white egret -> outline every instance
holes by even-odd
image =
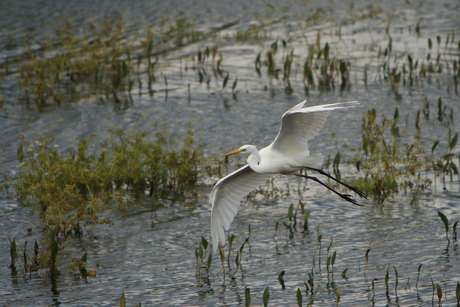
[[[364,193],[355,188],[344,183],[321,170],[323,158],[321,153],[311,154],[308,148],[307,142],[315,137],[325,123],[330,110],[354,107],[360,103],[356,101],[330,104],[308,107],[304,107],[307,101],[303,101],[283,114],[280,129],[276,138],[270,145],[258,151],[254,145],[245,145],[234,151],[227,153],[226,156],[242,153],[248,154],[247,165],[231,173],[217,182],[210,195],[210,200],[212,204],[211,221],[211,232],[213,252],[217,251],[219,240],[221,245],[225,246],[225,233],[223,229],[228,230],[238,210],[241,200],[251,191],[263,184],[275,174],[292,174],[316,181],[346,200],[358,205],[356,201],[351,195],[339,193],[325,184],[315,177],[299,174],[299,170],[313,170],[336,181],[357,193],[361,197],[366,197]]]

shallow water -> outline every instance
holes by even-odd
[[[264,288],[270,287],[270,306],[296,306],[296,289],[301,288],[304,305],[310,300],[311,292],[305,293],[305,283],[313,269],[316,294],[313,306],[330,306],[336,304],[335,288],[343,286],[340,306],[429,306],[432,300],[431,279],[442,286],[444,306],[455,304],[455,286],[460,279],[458,246],[456,242],[447,245],[443,225],[436,212],[441,210],[452,224],[460,218],[458,178],[448,183],[444,192],[440,180],[411,204],[411,195],[398,195],[381,206],[370,201],[362,201],[362,208],[349,204],[310,182],[306,184],[298,179],[279,176],[273,183],[280,191],[276,198],[259,195],[243,202],[230,231],[236,236],[230,264],[233,273],[235,252],[243,243],[251,226],[250,245],[243,250],[242,271],[236,272],[234,281],[220,271],[220,261],[215,257],[208,280],[197,277],[195,251],[202,236],[210,241],[208,192],[217,178],[202,178],[208,185],[192,187],[164,199],[144,197],[135,200],[135,205],[121,211],[116,209],[100,215],[112,219],[113,225],[84,226],[84,237],[67,240],[59,260],[60,277],[53,283],[44,270],[29,275],[20,270],[15,276],[9,268],[9,239],[14,238],[31,253],[34,240],[41,242],[41,226],[36,213],[3,193],[0,200],[0,264],[0,303],[10,306],[46,306],[63,304],[76,306],[117,305],[123,290],[129,306],[141,302],[143,306],[243,306],[245,286],[251,289],[252,305],[261,305]],[[157,79],[167,76],[169,92],[159,80],[154,86],[154,96],[133,94],[133,103],[120,107],[92,96],[75,102],[38,110],[17,101],[18,84],[13,75],[1,80],[0,87],[5,102],[0,112],[2,152],[0,156],[0,178],[18,176],[19,168],[17,161],[18,135],[23,133],[30,140],[39,135],[55,134],[57,149],[64,151],[92,133],[97,133],[100,141],[108,135],[108,129],[117,125],[147,129],[151,123],[168,124],[172,135],[180,140],[186,133],[186,123],[192,123],[198,142],[206,145],[206,153],[220,155],[247,142],[261,147],[269,144],[276,135],[281,114],[305,98],[310,105],[342,101],[359,100],[362,104],[358,109],[333,111],[325,126],[311,143],[311,149],[333,157],[339,148],[344,155],[342,162],[355,156],[349,149],[361,146],[361,118],[371,107],[391,118],[397,106],[400,113],[399,127],[413,131],[416,112],[422,108],[425,97],[429,99],[432,113],[428,120],[422,118],[421,124],[427,148],[440,138],[439,152],[445,152],[448,128],[436,120],[436,104],[439,96],[454,113],[454,121],[450,125],[454,133],[460,130],[456,117],[460,112],[460,101],[450,74],[433,75],[412,87],[399,86],[395,89],[377,76],[377,47],[388,45],[385,28],[390,17],[394,52],[410,52],[415,56],[426,52],[427,37],[431,37],[436,49],[435,36],[440,34],[444,40],[449,31],[459,28],[458,3],[381,4],[384,13],[372,18],[342,25],[342,41],[337,34],[339,21],[348,20],[350,11],[357,16],[369,3],[360,2],[351,10],[332,3],[310,3],[312,9],[322,8],[332,14],[302,32],[292,23],[278,22],[269,27],[269,38],[256,43],[230,43],[222,36],[177,50],[160,58]],[[275,39],[288,38],[302,64],[307,51],[306,42],[314,43],[318,29],[322,34],[321,43],[327,42],[352,62],[352,86],[345,90],[311,89],[307,95],[303,88],[302,67],[295,67],[291,80],[294,94],[285,95],[283,80],[269,80],[263,67],[260,79],[253,68],[257,53],[266,51]],[[240,15],[241,23],[227,30],[229,34],[254,22],[251,13],[263,4],[255,2],[245,9],[243,5],[207,7],[198,1],[187,13],[197,19],[197,24],[204,28],[231,21]],[[228,86],[222,92],[222,79],[213,77],[211,64],[204,65],[211,84],[201,83],[189,55],[200,49],[218,44],[224,55],[223,67],[230,77]],[[300,198],[311,211],[310,231],[304,233],[298,227],[291,237],[281,222],[287,220],[288,205],[298,203]],[[129,7],[130,16],[123,16],[133,30],[161,16],[153,3],[141,3]],[[85,279],[69,271],[70,258],[79,258],[88,250],[88,269],[96,269],[97,277]],[[326,250],[332,238],[333,242],[330,252],[338,252],[333,277],[326,272]],[[88,18],[84,3],[78,3],[75,19],[83,24]],[[126,12],[127,3],[121,2],[100,14]],[[362,67],[372,59],[368,85],[362,82]],[[317,227],[322,235],[321,267],[318,262]],[[19,19],[23,24],[15,25],[18,34],[36,21]],[[301,4],[294,3],[286,15],[295,17],[299,15]],[[387,298],[384,277],[389,264],[390,290]],[[238,82],[235,100],[230,87],[237,76]],[[399,285],[395,294],[394,265],[399,275]],[[43,24],[49,11],[44,10],[36,22]],[[1,56],[10,54],[14,48],[5,48],[5,43],[0,51]],[[284,270],[285,290],[281,286],[277,277]],[[413,33],[417,21],[421,24],[421,37]],[[423,264],[417,290],[415,286],[419,264]],[[355,175],[354,171],[342,166],[343,175]],[[275,16],[286,16],[276,5]],[[5,42],[7,32],[1,32],[0,41]],[[366,268],[365,253],[369,248],[369,261]],[[275,237],[275,225],[278,220],[281,224]],[[371,284],[377,278],[374,297]],[[37,36],[47,35],[45,26]],[[60,9],[47,7],[54,15]],[[188,83],[192,101],[188,102]],[[347,278],[340,276],[345,269]],[[172,10],[164,7],[166,14]],[[271,13],[266,7],[262,12]]]

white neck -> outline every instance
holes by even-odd
[[[256,148],[248,157],[247,162],[250,166],[252,169],[256,169],[258,165],[259,165],[261,161],[261,156],[260,158],[259,152]]]

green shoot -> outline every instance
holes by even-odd
[[[227,73],[227,75],[224,80],[223,83],[222,90],[225,89],[226,86],[228,82],[229,77],[229,73]]]
[[[442,294],[442,289],[440,285],[438,284],[436,284],[436,290],[438,298],[438,305],[441,306]]]
[[[288,217],[290,222],[292,222],[293,214],[294,206],[291,202],[291,204],[288,211]]]
[[[317,293],[318,293],[319,289],[317,289],[312,295],[310,299],[309,304],[306,306],[309,307],[313,305],[314,298]]]
[[[267,286],[263,294],[263,303],[264,307],[268,306],[270,298],[270,294],[269,287]]]
[[[342,286],[338,287],[340,288],[337,288],[336,292],[337,302],[337,307],[338,305],[339,304],[342,291]]]
[[[11,267],[14,267],[14,264],[17,258],[18,258],[17,247],[15,239],[15,237],[12,242],[9,238],[10,244],[10,251],[11,263]]]
[[[277,221],[275,225],[275,233],[273,237],[273,240],[275,240],[275,237],[278,231],[279,227],[279,221]]]
[[[418,290],[418,283],[420,275],[421,268],[423,264],[420,264],[418,268],[418,271],[416,283],[416,287]]]
[[[311,209],[309,209],[305,211],[304,218],[304,231],[308,231],[308,223],[309,217],[311,213]]]
[[[210,269],[212,264],[212,251],[209,255],[207,263],[207,267],[208,271],[208,273]]]
[[[250,307],[251,302],[250,291],[250,290],[247,286],[245,289],[245,307]]]
[[[395,294],[397,297],[397,289],[399,282],[398,278],[398,274],[397,270],[395,266],[393,266],[395,273]]]
[[[232,92],[234,92],[238,82],[238,77],[237,77],[234,82],[232,88]]]
[[[453,227],[453,240],[456,241],[457,241],[457,229],[458,221],[456,221],[453,226],[452,229]]]
[[[126,300],[125,295],[123,290],[122,295],[120,299],[120,307],[126,307]]]
[[[301,294],[300,288],[298,288],[296,296],[297,298],[297,303],[299,307],[302,307],[302,292]]]
[[[449,245],[450,243],[450,239],[449,241],[448,234],[449,228],[448,221],[446,217],[442,212],[438,211],[438,215],[441,219],[444,224],[445,228],[446,236],[446,238],[448,242]]]
[[[389,291],[389,269],[390,265],[388,265],[385,276],[385,277],[386,293],[388,297]]]

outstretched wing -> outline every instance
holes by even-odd
[[[323,126],[331,110],[337,109],[354,107],[360,103],[356,101],[321,105],[303,108],[306,102],[305,100],[284,113],[282,117],[282,121],[278,135],[270,146],[272,148],[284,153],[292,155],[302,154],[308,151],[308,141],[314,138]]]
[[[217,250],[219,240],[223,247],[225,244],[225,234],[224,229],[228,230],[232,221],[237,213],[241,201],[247,194],[266,182],[266,181],[272,177],[272,174],[262,174],[254,172],[248,164],[218,181],[214,187],[210,195],[210,200],[212,204],[211,221],[211,233],[213,249],[213,253],[215,254]]]

